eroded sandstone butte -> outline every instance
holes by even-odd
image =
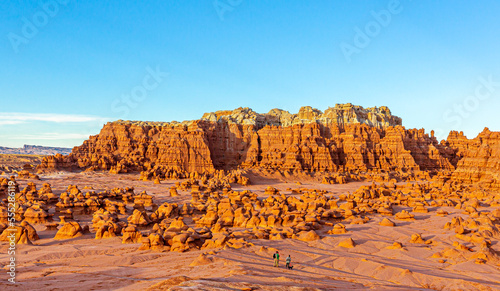
[[[279,109],[274,109],[265,114],[259,114],[248,108],[240,108],[230,111],[220,111],[205,114],[198,120],[181,122],[157,122],[117,121],[106,124],[98,135],[92,136],[67,156],[57,155],[45,158],[39,168],[44,169],[64,168],[71,169],[109,170],[114,173],[149,170],[163,173],[194,172],[212,172],[217,169],[256,168],[290,172],[301,171],[327,172],[340,171],[455,171],[452,177],[457,181],[472,182],[483,180],[490,186],[498,184],[498,148],[499,140],[498,133],[483,133],[475,139],[469,140],[460,133],[452,132],[446,141],[439,143],[433,135],[429,136],[423,129],[404,129],[401,118],[392,115],[387,107],[364,108],[350,104],[338,104],[323,111],[303,106],[296,115]],[[486,168],[478,167],[477,158]]]
[[[458,149],[458,151],[462,157],[457,163],[457,169],[453,172],[452,181],[467,184],[477,183],[486,188],[493,188],[500,189],[500,132],[492,132],[486,127],[477,137],[469,141],[466,146]]]

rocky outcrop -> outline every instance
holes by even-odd
[[[213,165],[210,159],[210,154],[203,130],[195,122],[189,126],[177,126],[169,125],[165,126],[141,124],[119,121],[106,124],[98,135],[92,136],[79,147],[75,147],[70,155],[66,156],[59,155],[48,157],[42,161],[40,168],[83,168],[93,170],[110,170],[115,173],[126,172],[132,170],[140,170],[157,167],[179,171],[195,171],[202,172],[213,169]]]
[[[485,188],[489,188],[500,189],[500,132],[492,132],[486,127],[477,137],[464,144],[458,151],[464,157],[457,162],[457,168],[453,173],[451,179],[452,182],[464,184],[471,184],[476,183]]]
[[[83,231],[79,223],[74,221],[72,222],[66,222],[57,232],[54,238],[56,240],[61,240],[74,238],[83,235]]]
[[[60,193],[56,199],[46,199],[46,194],[53,193],[50,185],[45,183],[39,191],[35,182],[28,182],[26,187],[16,195],[17,199],[16,220],[21,221],[20,225],[8,226],[8,207],[0,204],[0,241],[10,240],[28,244],[39,239],[36,228],[27,222],[42,223],[53,215],[59,216],[59,228],[53,240],[64,240],[76,238],[92,231],[96,239],[121,238],[122,243],[142,244],[138,250],[151,251],[176,251],[180,252],[210,249],[232,248],[236,249],[254,246],[251,240],[259,239],[274,240],[293,239],[308,242],[335,238],[338,247],[355,248],[363,242],[355,240],[359,229],[355,225],[377,221],[381,227],[402,227],[412,221],[423,221],[435,213],[445,224],[444,229],[465,243],[480,245],[485,250],[477,253],[478,263],[498,265],[498,259],[493,249],[489,249],[492,241],[500,236],[497,225],[500,218],[500,196],[496,190],[488,191],[477,186],[465,186],[458,183],[436,180],[417,183],[373,183],[361,186],[352,193],[333,193],[325,189],[293,188],[282,190],[269,185],[255,193],[248,189],[239,191],[231,189],[231,184],[237,180],[237,176],[224,176],[222,171],[216,171],[213,177],[209,179],[203,175],[175,182],[173,189],[180,191],[178,198],[169,199],[158,206],[155,202],[162,197],[142,192],[136,195],[132,187],[116,188],[96,193],[92,190],[84,193],[79,188],[90,190],[88,186],[68,185],[66,192]],[[435,245],[428,234],[415,233],[404,241],[414,244]],[[492,145],[497,137],[493,134],[482,134],[482,142]],[[48,231],[57,229],[57,223],[45,222]],[[213,179],[219,179],[224,187],[212,187]],[[454,208],[450,218],[440,207]],[[397,242],[388,249],[402,249],[401,243]],[[17,232],[17,237],[12,236],[13,231]],[[467,155],[477,152],[471,150]],[[79,220],[86,222],[81,226]],[[412,138],[419,134],[413,133]]]
[[[246,125],[252,125],[259,129],[265,126],[277,126],[286,127],[299,124],[318,123],[325,125],[328,124],[335,124],[342,128],[348,124],[366,124],[373,127],[380,128],[385,128],[391,126],[402,125],[402,119],[396,116],[393,116],[388,108],[384,106],[381,107],[365,108],[348,103],[346,104],[336,104],[334,108],[330,107],[323,112],[317,109],[307,106],[301,107],[297,114],[292,114],[287,111],[279,109],[272,109],[266,114],[259,114],[248,108],[239,108],[232,111],[228,110],[218,111],[204,114],[201,120],[204,121]]]
[[[496,184],[486,179],[494,179],[495,160],[481,160],[491,177],[483,177],[482,170],[470,173],[474,158],[498,154],[494,148],[493,138],[486,138],[486,134],[473,140],[468,140],[462,133],[451,132],[447,140],[438,143],[433,132],[429,135],[422,129],[405,129],[401,124],[401,118],[392,115],[387,107],[364,108],[350,104],[337,105],[322,112],[310,107],[302,107],[296,115],[276,108],[265,114],[259,114],[248,108],[240,108],[230,111],[207,113],[199,120],[180,122],[149,122],[117,121],[106,124],[98,135],[92,136],[68,156],[56,155],[45,158],[39,168],[43,169],[64,168],[68,169],[109,170],[112,174],[139,170],[143,179],[188,178],[191,173],[213,173],[219,169],[227,170],[256,168],[289,173],[302,172],[361,172],[386,173],[394,171],[402,173],[412,172],[422,176],[429,175],[425,171],[433,173],[448,173],[447,180],[458,164],[461,168],[453,177],[464,181],[475,182],[484,179],[486,185]]]
[[[388,127],[401,125],[401,118],[392,115],[387,107],[365,109],[351,104],[344,104],[329,108],[324,112],[308,107],[302,107],[296,115],[276,108],[265,114],[259,114],[248,108],[239,108],[232,111],[220,111],[206,114],[199,120],[180,123],[119,121],[106,124],[98,135],[92,136],[68,156],[57,155],[45,158],[39,168],[84,168],[90,170],[109,170],[113,173],[157,169],[161,172],[210,172],[216,169],[233,169],[239,166],[257,166],[283,168],[298,170],[334,171],[343,163],[336,156],[332,157],[329,136],[333,132],[339,134],[346,131],[349,126],[354,130],[362,131],[371,127],[375,133]],[[273,153],[281,147],[288,147],[288,152],[283,156],[277,156]],[[342,138],[337,138],[335,149]]]

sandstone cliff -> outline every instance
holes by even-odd
[[[405,172],[430,171],[434,173],[454,170],[457,165],[467,173],[471,168],[460,158],[467,157],[470,162],[476,156],[499,155],[490,147],[499,146],[497,135],[485,133],[472,144],[484,144],[485,149],[479,152],[463,134],[452,132],[445,142],[438,143],[435,136],[426,134],[423,129],[405,129],[401,124],[401,118],[392,115],[388,107],[364,108],[350,104],[338,105],[323,112],[310,107],[302,107],[296,115],[276,108],[265,114],[259,114],[248,108],[239,108],[232,111],[220,111],[204,114],[200,120],[177,122],[149,122],[117,121],[106,124],[98,135],[92,136],[68,156],[56,155],[44,159],[39,168],[75,168],[97,170],[109,170],[114,173],[133,171],[153,171],[167,177],[179,177],[190,172],[209,173],[219,169],[256,168],[292,172],[331,172],[342,171],[359,172],[372,171],[385,172],[396,171]],[[473,182],[483,179],[481,175],[457,175],[453,179],[461,178]],[[480,160],[492,172],[498,165],[498,160]]]
[[[452,176],[452,181],[460,183],[469,184],[476,183],[485,188],[500,188],[500,132],[492,132],[486,127],[478,136],[466,143],[464,141],[460,147],[456,146],[458,148],[458,152],[463,158],[458,161],[456,170]]]

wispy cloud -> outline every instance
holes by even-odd
[[[17,120],[0,120],[0,125],[12,125],[17,124],[24,123],[23,121]]]
[[[27,134],[23,135],[7,136],[0,136],[1,137],[5,139],[18,140],[18,139],[23,140],[56,140],[77,139],[87,139],[91,134],[66,133],[41,133],[39,134]]]
[[[49,113],[30,113],[8,112],[0,112],[0,125],[4,124],[17,124],[26,122],[31,121],[40,121],[60,123],[74,123],[95,122],[93,121],[103,122],[111,120],[110,118],[96,116],[86,115],[57,114]]]

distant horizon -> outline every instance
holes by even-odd
[[[27,146],[39,147],[46,148],[74,148],[72,147],[66,147],[50,146],[35,144],[23,144],[25,145],[14,147],[12,147],[0,145],[0,147],[4,148],[21,149],[26,147]]]
[[[206,112],[247,107],[261,113],[276,107],[294,113],[304,105],[323,110],[337,103],[350,103],[364,107],[387,106],[394,115],[401,117],[406,128],[423,128],[429,133],[433,129],[438,140],[445,139],[451,130],[462,131],[471,140],[487,127],[493,131],[500,131],[497,112],[500,107],[500,40],[493,34],[500,29],[498,20],[499,2],[491,0],[464,3],[399,0],[358,1],[354,2],[324,1],[196,1],[169,2],[154,0],[143,3],[124,1],[118,3],[89,1],[38,0],[1,3],[0,15],[4,24],[0,28],[0,69],[2,105],[0,116],[0,146],[21,147],[24,143],[55,147],[71,147],[80,145],[91,135],[97,135],[105,122],[120,120],[154,120],[163,122],[199,119]]]

